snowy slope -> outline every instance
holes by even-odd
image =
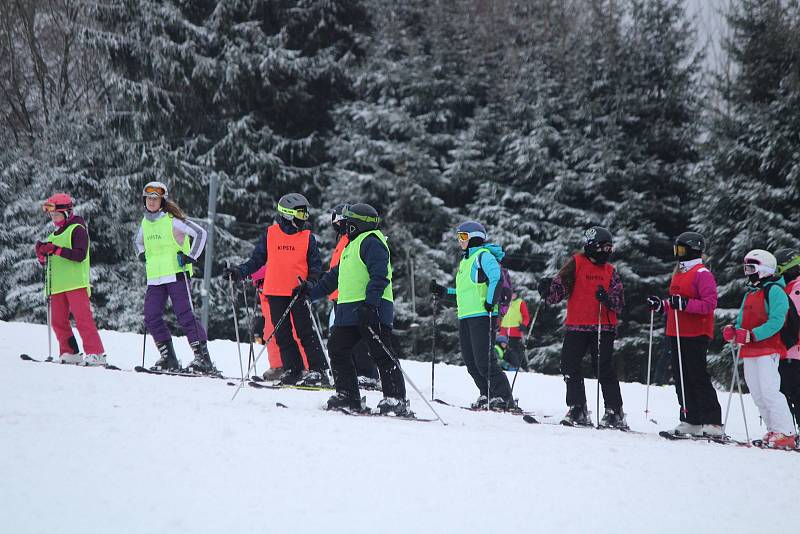
[[[622,384],[631,427],[651,435],[525,424],[517,416],[473,412],[436,405],[449,425],[348,416],[320,411],[328,393],[244,389],[232,403],[233,388],[213,379],[168,377],[19,361],[18,353],[47,354],[45,326],[0,322],[0,372],[4,378],[0,403],[0,531],[5,533],[178,532],[460,532],[672,532],[689,526],[694,531],[752,532],[766,524],[775,532],[795,525],[800,454],[693,442],[669,442],[653,434],[676,424],[676,402],[671,388],[651,388],[651,407],[658,426],[644,419],[644,386]],[[563,415],[564,385],[559,378],[523,373],[516,386],[522,407],[546,415]],[[464,368],[444,365],[436,369],[437,396],[455,403],[468,403],[477,395]],[[127,369],[140,362],[141,335],[102,331],[111,362]],[[228,376],[240,373],[235,344],[217,340],[211,343],[212,357]],[[430,391],[430,365],[409,361],[404,365],[427,396]],[[742,420],[737,404],[732,414],[731,433],[743,438]],[[761,432],[755,407],[746,397],[751,432]],[[409,392],[419,416],[430,415],[410,387]],[[190,355],[185,339],[175,340],[182,361]],[[148,365],[155,359],[153,345],[148,345]],[[590,398],[594,398],[594,381],[587,381]],[[371,406],[380,398],[369,394]]]

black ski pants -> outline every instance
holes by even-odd
[[[305,351],[310,370],[320,371],[327,368],[322,348],[314,328],[313,319],[305,302],[298,298],[288,316],[274,334],[279,348],[284,369],[302,371],[304,367],[301,354],[292,332],[293,327]],[[279,296],[267,296],[273,328],[284,314],[293,297]]]
[[[360,377],[365,377],[375,379],[379,378],[379,373],[376,365],[370,354],[369,347],[365,340],[363,339],[357,343],[357,344],[353,350],[354,354],[354,358],[357,374]]]
[[[566,331],[564,339],[561,356],[561,371],[566,383],[566,402],[568,406],[586,406],[586,397],[582,367],[583,359],[587,352],[591,353],[592,369],[596,375],[598,351],[598,336],[597,331]],[[613,345],[615,338],[615,332],[609,331],[602,331],[600,338],[599,380],[606,409],[622,410],[622,400],[613,353]]]
[[[335,385],[337,392],[346,394],[356,399],[360,398],[354,355],[354,350],[360,342],[364,341],[377,366],[381,381],[384,396],[405,399],[406,393],[404,378],[400,369],[391,357],[383,348],[379,342],[372,337],[369,331],[361,329],[357,326],[333,326],[328,345]],[[377,333],[382,343],[390,350],[397,354],[393,341],[392,328],[385,325],[371,327]]]
[[[686,399],[682,398],[681,384],[682,380],[678,358],[677,344],[678,338],[674,336],[669,336],[668,341],[672,355],[671,363],[677,396],[681,407],[680,420],[695,425],[709,424],[722,425],[721,408],[707,368],[707,353],[711,339],[705,336],[680,338],[683,373],[685,378],[684,386]]]
[[[800,408],[800,360],[788,359],[779,361],[779,371],[781,378],[780,390],[786,397],[791,411],[796,421]]]
[[[512,398],[511,388],[507,377],[500,366],[495,355],[494,344],[496,329],[495,321],[493,320],[490,327],[489,316],[459,319],[459,334],[462,357],[469,373],[479,390],[481,395],[489,395],[493,398],[500,397],[509,402]]]

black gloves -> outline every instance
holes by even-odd
[[[598,286],[595,294],[596,298],[599,302],[607,307],[612,308],[612,303],[609,294],[603,286]]]
[[[537,290],[540,296],[545,301],[549,296],[552,282],[552,278],[540,278],[538,285]]]
[[[292,293],[292,297],[299,296],[300,299],[306,298],[309,294],[309,293],[312,288],[308,280],[303,280],[293,289]]]
[[[234,282],[240,281],[243,277],[238,267],[239,266],[228,266],[224,271],[224,276],[232,278]]]
[[[484,307],[486,311],[490,313],[494,313],[495,304],[484,301]]]
[[[178,260],[178,264],[182,267],[189,264],[194,264],[197,260],[185,254],[181,251],[180,250],[177,254]]]
[[[663,310],[664,304],[663,300],[659,297],[655,296],[648,296],[646,300],[648,305],[649,309],[654,312],[659,312]]]
[[[438,298],[444,298],[447,293],[447,288],[439,284],[435,281],[431,279],[430,286],[430,293]]]
[[[141,252],[138,256],[139,261],[143,263],[147,263],[146,262],[145,252]]]
[[[376,307],[366,302],[361,304],[357,310],[360,328],[366,330],[368,326],[378,323],[378,316]]]
[[[672,295],[669,299],[672,308],[683,312],[686,308],[688,303],[688,299],[683,297],[679,295]]]

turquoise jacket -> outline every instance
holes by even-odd
[[[785,292],[785,281],[781,278],[774,282],[769,282],[769,294],[768,303],[765,297],[765,310],[768,316],[767,321],[761,325],[753,329],[752,333],[756,341],[762,341],[771,337],[780,331],[784,324],[789,307],[788,297]],[[748,292],[743,299],[736,322],[736,327],[741,329],[744,302],[749,295],[763,289],[759,288],[749,287]]]
[[[490,243],[486,243],[478,247],[472,247],[465,251],[465,257],[468,258],[480,249],[484,248],[488,249],[490,253],[483,253],[473,265],[470,275],[472,281],[478,283],[479,269],[486,275],[488,285],[487,298],[487,303],[496,304],[499,298],[499,294],[501,275],[500,261],[504,258],[505,254],[499,245]],[[488,311],[461,318],[463,319],[474,317],[488,316]],[[456,289],[451,287],[447,289],[448,295],[456,295]]]

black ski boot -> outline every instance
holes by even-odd
[[[378,403],[377,407],[381,415],[391,415],[403,417],[414,417],[413,413],[410,409],[410,401],[393,397],[385,397]]]
[[[337,410],[341,409],[346,410],[351,410],[360,413],[369,412],[369,409],[366,407],[365,398],[359,398],[358,394],[354,394],[344,391],[337,391],[334,395],[329,398],[327,402],[327,410]]]
[[[497,411],[510,411],[518,409],[517,404],[513,399],[505,399],[501,397],[493,397],[489,402],[489,409]]]
[[[265,370],[262,376],[264,381],[272,381],[279,380],[281,375],[285,370],[281,367],[274,368],[269,368]]]
[[[612,428],[622,430],[628,430],[629,428],[626,421],[626,417],[621,408],[617,410],[606,408],[605,413],[600,422],[599,426],[603,428]]]
[[[297,385],[303,376],[303,370],[285,369],[279,378],[278,383],[281,385],[285,385],[292,386]]]
[[[485,409],[487,404],[488,400],[486,395],[481,394],[477,399],[477,400],[470,405],[470,408],[475,410],[480,409]]]
[[[215,367],[210,357],[207,347],[207,343],[204,341],[198,341],[190,343],[190,344],[195,356],[187,369],[190,372],[201,374],[218,374],[219,372]]]
[[[174,371],[176,372],[181,370],[180,362],[178,360],[175,353],[171,338],[170,340],[163,342],[155,342],[160,354],[160,357],[151,368],[151,370],[160,371]]]
[[[592,422],[589,416],[585,405],[578,405],[570,407],[570,408],[561,423],[562,425],[571,426],[592,426]]]
[[[358,376],[358,384],[360,389],[375,391],[381,391],[382,387],[381,383],[379,379],[365,376]]]
[[[324,369],[322,370],[310,370],[302,376],[297,385],[312,387],[321,387],[330,386],[330,382],[327,373]]]

